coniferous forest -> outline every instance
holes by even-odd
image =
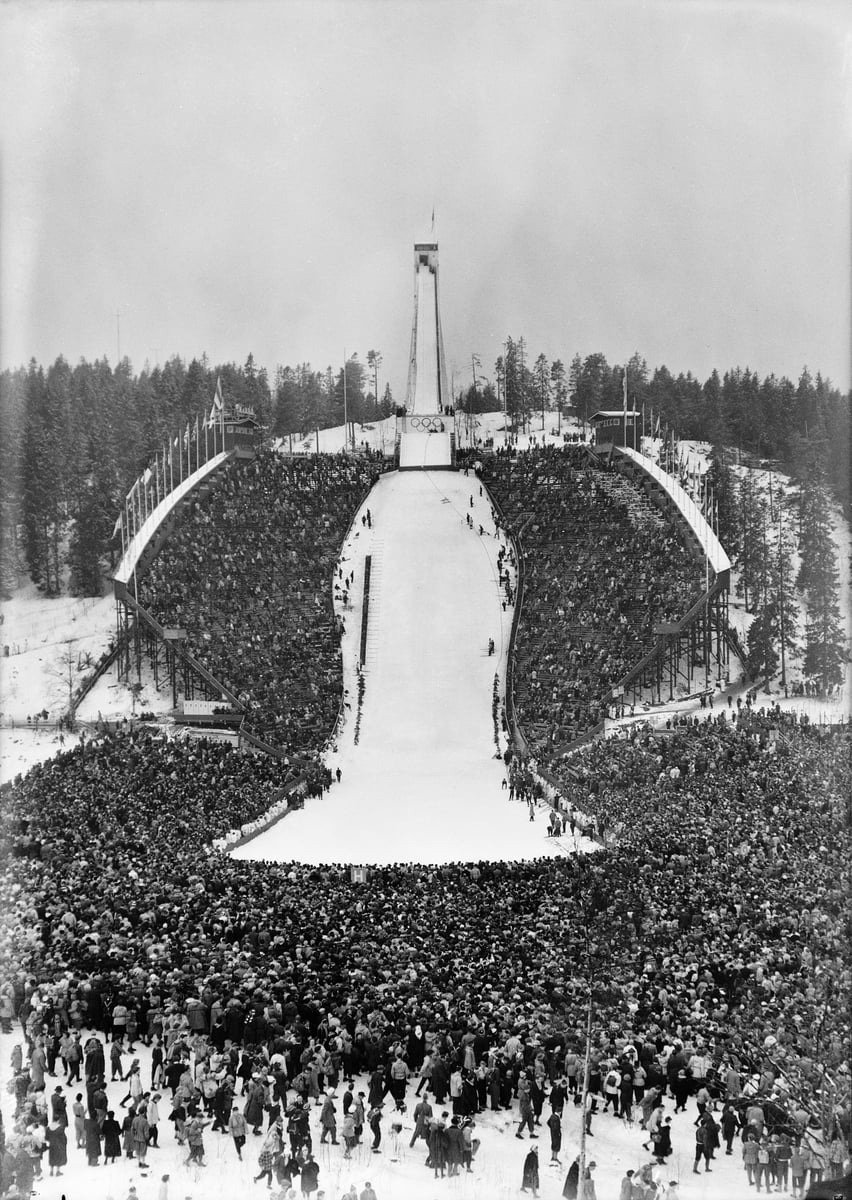
[[[162,445],[197,415],[208,413],[219,376],[226,403],[250,406],[271,435],[294,435],[344,423],[344,370],[315,371],[308,363],[279,367],[272,384],[250,354],[243,366],[177,358],[135,374],[128,358],[113,367],[104,359],[71,366],[62,356],[47,367],[37,364],[0,373],[0,592],[6,597],[27,573],[44,594],[101,595],[116,557],[115,519],[128,489]],[[802,652],[807,672],[827,683],[837,680],[844,651],[837,585],[838,568],[829,531],[830,506],[837,502],[850,517],[850,397],[804,368],[797,382],[736,367],[701,381],[688,372],[674,375],[663,365],[651,371],[638,353],[627,364],[629,401],[651,421],[676,431],[678,438],[709,441],[720,537],[740,570],[739,590],[755,619],[749,636],[748,663],[754,678],[775,674],[792,653]],[[587,420],[596,409],[622,407],[624,369],[597,353],[564,363],[527,355],[525,339],[510,339],[494,367],[494,384],[472,364],[473,384],[457,395],[457,407],[475,412],[504,408],[512,424],[522,425],[541,412]],[[380,378],[381,353],[370,349],[363,364],[353,354],[344,366],[349,420],[365,422],[390,415],[395,409],[390,387]],[[761,465],[791,476],[796,488],[792,498],[759,486],[738,468]],[[799,596],[807,598],[806,645],[797,646],[792,635]],[[789,564],[797,548],[801,565],[796,578]]]

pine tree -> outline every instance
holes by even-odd
[[[33,582],[49,595],[59,595],[61,583],[60,543],[64,529],[63,495],[65,482],[61,403],[56,386],[58,379],[55,372],[53,392],[49,388],[44,371],[32,360],[27,380],[25,425],[22,449],[22,514],[26,562]]]
[[[509,336],[506,342],[506,352],[504,360],[504,389],[506,412],[513,428],[524,427],[526,422],[523,351],[523,338],[516,342]]]
[[[799,547],[801,558],[797,584],[800,589],[809,590],[815,575],[828,554],[825,540],[831,519],[831,506],[826,485],[822,446],[810,444],[805,477],[800,490],[799,503]]]
[[[760,593],[766,565],[766,545],[764,535],[764,519],[760,506],[765,503],[752,473],[747,471],[739,483],[739,517],[740,543],[738,561],[740,570],[736,591],[743,597],[747,611],[754,611]]]
[[[827,557],[819,569],[815,571],[812,585],[808,593],[808,617],[806,625],[805,673],[818,680],[824,693],[830,686],[839,684],[843,681],[844,665],[849,659],[840,612],[838,597],[838,572],[833,558]]]
[[[757,489],[752,522],[749,529],[749,549],[743,556],[740,579],[744,594],[751,597],[750,609],[755,615],[749,630],[747,666],[753,678],[764,677],[766,689],[769,690],[769,681],[777,668],[779,657],[776,647],[778,635],[778,608],[771,585],[771,554],[768,539],[768,503]]]
[[[27,379],[26,371],[21,368],[15,371],[3,371],[0,375],[0,597],[8,599],[14,590],[23,564],[19,559],[19,547],[18,529],[21,512],[21,459],[25,418]]]
[[[541,410],[542,424],[542,432],[545,433],[546,412],[550,405],[551,371],[550,365],[545,355],[542,353],[536,358],[533,372],[537,406]]]
[[[760,530],[763,546],[760,567],[759,585],[753,593],[752,606],[755,616],[749,630],[747,666],[753,678],[763,677],[767,691],[771,680],[781,666],[781,685],[786,685],[786,669],[788,657],[795,649],[795,634],[798,606],[792,583],[790,566],[793,544],[780,499],[770,494],[773,500],[769,506],[764,499],[759,502]]]
[[[731,559],[735,561],[739,558],[741,546],[741,534],[737,478],[730,464],[729,452],[724,444],[713,442],[707,476],[707,484],[714,501],[717,536]]]
[[[808,614],[806,625],[805,673],[820,681],[823,692],[830,685],[841,683],[843,676],[843,665],[848,655],[839,607],[837,552],[832,533],[832,510],[826,487],[822,459],[818,454],[812,462],[809,475],[802,490],[801,504],[801,566],[798,578],[799,586],[807,590]]]
[[[559,358],[551,363],[551,381],[557,416],[558,427],[561,431],[562,420],[565,414],[565,409],[568,396],[568,389],[564,364]]]
[[[776,673],[780,659],[778,649],[779,629],[778,608],[772,599],[767,604],[761,601],[757,601],[757,609],[748,632],[746,665],[753,680],[764,678],[765,688],[768,692],[770,678]]]
[[[785,510],[784,498],[781,494],[775,502],[777,523],[774,551],[771,563],[773,578],[773,587],[778,613],[778,640],[781,662],[781,684],[784,688],[787,683],[787,668],[789,657],[797,651],[796,631],[799,614],[799,606],[793,579],[792,563],[795,540],[790,526],[789,515]]]

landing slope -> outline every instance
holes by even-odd
[[[343,780],[322,800],[314,800],[235,852],[241,857],[314,862],[378,863],[530,858],[566,850],[546,837],[545,820],[529,821],[526,806],[507,800],[502,761],[496,760],[491,698],[495,671],[503,678],[512,611],[503,609],[497,569],[498,539],[487,500],[473,475],[426,471],[385,475],[369,495],[372,529],[356,522],[354,536],[344,552],[344,572],[356,572],[351,592],[356,608],[346,612],[344,663],[352,706],[331,766],[340,766]],[[359,633],[364,556],[373,555],[365,697],[356,746],[356,694],[354,668]],[[494,638],[496,654],[488,656],[488,638]]]

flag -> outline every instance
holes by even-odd
[[[218,375],[213,402],[208,423],[212,428],[217,421],[221,421],[224,416],[224,404],[221,387],[221,377]]]
[[[658,415],[656,421],[653,434],[654,438],[659,438],[661,430],[661,417],[662,416]]]
[[[122,525],[122,515],[120,512],[116,519],[114,527],[112,533],[112,538],[114,539],[118,536],[121,531]]]
[[[627,374],[627,369],[625,366],[623,373],[623,411],[626,417],[628,406]]]

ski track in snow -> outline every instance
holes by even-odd
[[[494,741],[492,699],[495,672],[499,672],[502,692],[512,615],[511,607],[503,609],[496,562],[499,546],[487,492],[480,498],[477,478],[459,473],[429,471],[388,474],[377,483],[356,519],[340,560],[345,574],[355,573],[344,615],[347,630],[343,642],[344,683],[350,708],[329,765],[342,771],[342,782],[234,852],[237,857],[318,862],[388,863],[530,858],[565,852],[547,836],[544,818],[530,823],[526,806],[510,802],[502,785],[506,773]],[[354,742],[364,558],[375,552],[378,566],[372,573],[365,672],[366,687],[357,746]],[[363,526],[360,518],[369,506],[373,529]],[[488,638],[494,638],[496,653],[487,655]]]

